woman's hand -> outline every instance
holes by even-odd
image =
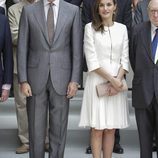
[[[118,78],[113,77],[110,81],[110,82],[112,85],[118,92],[121,91],[122,85],[123,87],[122,81]]]
[[[111,84],[109,87],[109,96],[113,96],[117,94],[118,94],[119,90],[118,92]]]

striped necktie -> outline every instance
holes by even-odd
[[[155,60],[155,56],[157,48],[158,40],[158,28],[154,31],[156,31],[155,35],[151,44],[152,52],[152,56],[153,62]]]
[[[48,33],[49,41],[51,44],[53,40],[54,30],[54,17],[53,6],[53,4],[54,6],[53,1],[49,3],[49,7],[47,17],[47,25]]]

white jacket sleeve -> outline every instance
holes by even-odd
[[[85,26],[84,41],[84,51],[87,63],[88,70],[89,72],[94,70],[98,68],[100,68],[100,67],[97,55],[94,44],[95,44],[94,37],[94,31],[91,25],[91,23],[90,23]]]
[[[121,62],[122,68],[128,72],[129,70],[129,44],[127,43],[129,43],[127,31],[127,30],[126,26],[124,32],[123,44],[123,48],[121,56]]]

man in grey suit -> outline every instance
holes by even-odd
[[[154,131],[155,133],[157,146],[158,144],[158,88],[158,33],[158,0],[150,0],[148,7],[148,13],[150,21],[144,22],[134,26],[130,46],[130,59],[132,68],[134,73],[132,94],[132,103],[135,109],[135,112],[138,129],[139,134],[140,146],[140,158],[152,158],[152,146]]]
[[[21,17],[20,24],[18,44],[18,54],[17,52],[19,81],[21,85],[21,90],[27,97],[27,106],[29,125],[30,154],[30,158],[44,158],[44,144],[46,131],[47,113],[49,107],[49,157],[52,158],[63,158],[66,138],[67,124],[68,120],[69,100],[71,98],[76,94],[81,74],[82,49],[81,24],[79,8],[62,0],[46,1],[48,0],[42,0],[29,6],[24,6]]]
[[[29,151],[28,129],[28,120],[26,106],[26,96],[24,96],[21,92],[20,87],[18,82],[17,65],[16,55],[17,53],[17,46],[19,27],[19,23],[21,15],[22,10],[24,6],[29,5],[36,2],[35,0],[22,0],[8,8],[8,17],[11,31],[13,47],[13,51],[14,67],[14,71],[13,86],[15,103],[17,118],[18,132],[18,136],[21,143],[21,146],[16,149],[16,153],[19,154],[25,153]],[[45,150],[48,151],[48,132],[47,132],[45,144]]]

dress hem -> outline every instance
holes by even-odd
[[[79,127],[88,128],[93,128],[98,130],[109,129],[124,129],[129,127],[131,125],[127,124],[129,125],[121,126],[115,126],[111,127],[109,126],[101,127],[99,128],[94,126],[88,125],[79,125]]]

